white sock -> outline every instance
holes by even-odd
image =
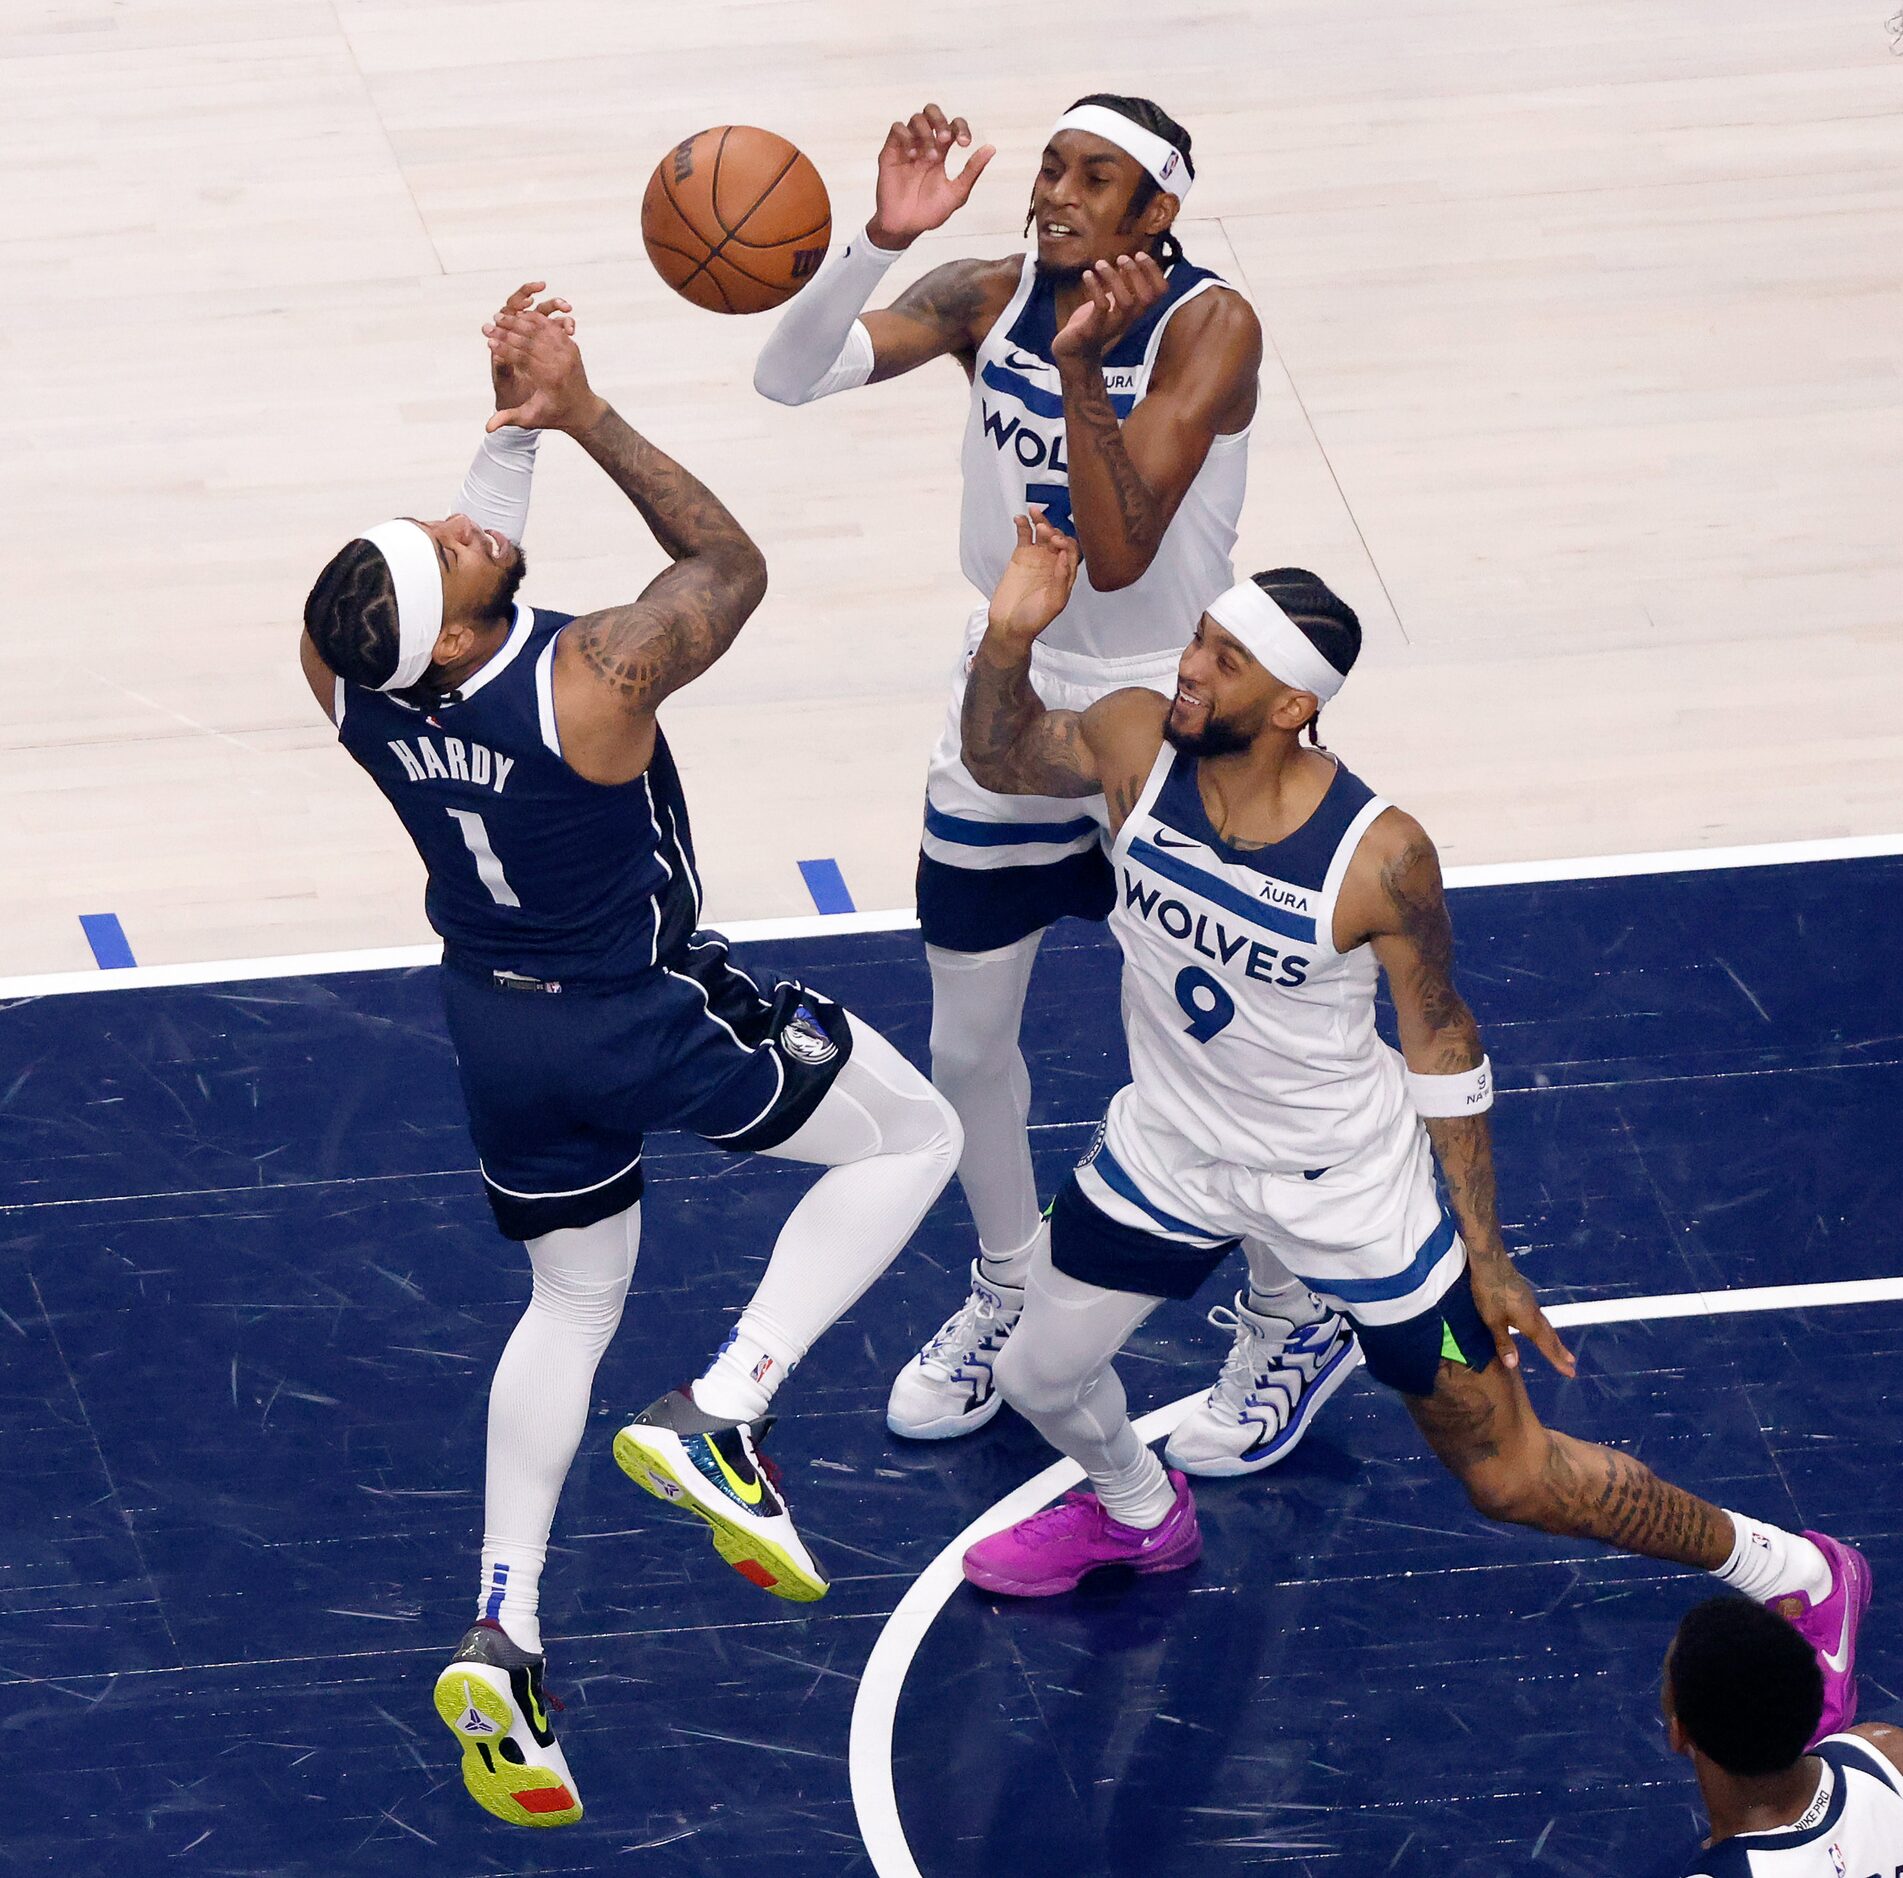
[[[531,1300],[502,1354],[489,1393],[484,1530],[477,1615],[496,1621],[519,1647],[539,1654],[539,1583],[556,1503],[586,1425],[597,1363],[619,1323],[639,1244],[639,1206],[585,1228],[561,1230],[535,1239],[526,1247],[534,1273]]]
[[[707,1414],[735,1422],[750,1422],[765,1413],[777,1388],[798,1361],[798,1353],[790,1351],[784,1343],[763,1335],[752,1311],[744,1313],[703,1374],[690,1388],[694,1402]]]
[[[1736,1533],[1731,1557],[1712,1575],[1760,1603],[1795,1592],[1805,1593],[1814,1607],[1830,1595],[1833,1575],[1827,1558],[1811,1540],[1733,1512],[1726,1512]]]
[[[1163,1523],[1175,1503],[1176,1491],[1156,1453],[1144,1445],[1134,1459],[1113,1473],[1093,1477],[1092,1486],[1104,1508],[1118,1523],[1140,1530],[1151,1530]]]
[[[1279,1317],[1298,1327],[1316,1321],[1327,1313],[1328,1307],[1259,1240],[1250,1239],[1243,1241],[1249,1272],[1246,1307],[1256,1314]]]
[[[1040,1245],[1048,1241],[1049,1220],[1041,1220],[1038,1229],[1024,1245],[1009,1253],[994,1256],[980,1247],[979,1274],[987,1283],[1007,1291],[1023,1291],[1032,1261]]]

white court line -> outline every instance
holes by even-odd
[[[1452,889],[1885,857],[1903,854],[1903,833],[1554,860],[1451,866],[1444,871],[1445,884]],[[414,946],[0,978],[0,999],[322,975],[350,971],[411,969],[440,962],[440,945]],[[918,918],[910,908],[836,915],[810,915],[716,923],[718,929],[737,942],[748,943],[852,933],[915,930]]]
[[[878,1636],[861,1677],[849,1731],[849,1773],[856,1819],[877,1878],[923,1878],[908,1845],[897,1807],[891,1746],[897,1707],[907,1671],[926,1634],[962,1581],[962,1556],[971,1545],[1034,1512],[1083,1479],[1082,1469],[1066,1459],[1055,1462],[991,1507],[949,1542],[909,1587]],[[1673,1294],[1556,1305],[1546,1315],[1558,1327],[1903,1300],[1903,1277]],[[1148,1412],[1134,1423],[1146,1443],[1169,1434],[1207,1392],[1201,1390]]]

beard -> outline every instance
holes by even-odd
[[[1048,264],[1034,258],[1034,284],[1060,288],[1075,285],[1082,280],[1087,270],[1085,265],[1063,266]]]
[[[484,609],[481,617],[484,624],[499,624],[508,622],[518,592],[526,575],[528,565],[526,555],[519,545],[512,544],[512,558],[503,564],[501,583],[493,600]]]
[[[1178,730],[1174,724],[1174,710],[1166,717],[1163,732],[1166,741],[1178,751],[1198,759],[1213,758],[1247,751],[1255,741],[1254,735],[1234,723],[1211,715],[1201,732],[1192,733]]]

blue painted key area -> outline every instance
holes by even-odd
[[[1052,1457],[1009,1413],[971,1442],[908,1447],[885,1432],[889,1377],[962,1295],[972,1234],[954,1190],[892,1271],[784,1389],[773,1441],[802,1530],[836,1582],[818,1607],[779,1604],[721,1566],[703,1535],[631,1487],[608,1452],[619,1422],[699,1367],[753,1283],[806,1170],[656,1138],[635,1288],[558,1521],[542,1605],[564,1741],[588,1817],[559,1832],[512,1831],[472,1806],[428,1692],[474,1607],[487,1375],[527,1295],[526,1262],[494,1232],[478,1186],[430,970],[41,998],[0,1010],[0,1730],[11,1776],[0,1870],[75,1873],[865,1873],[845,1758],[856,1680],[887,1613],[951,1535]],[[1034,1871],[1224,1878],[1266,1870],[1440,1878],[1526,1870],[1632,1878],[1690,1854],[1695,1790],[1656,1722],[1657,1665],[1678,1616],[1706,1587],[1687,1573],[1484,1524],[1421,1451],[1400,1408],[1358,1375],[1290,1461],[1263,1478],[1199,1487],[1208,1549],[1192,1572],[1009,1607],[961,1589],[924,1640],[901,1697],[895,1765],[902,1824],[923,1878]],[[1467,890],[1454,897],[1463,979],[1501,1077],[1496,1139],[1508,1236],[1549,1303],[1894,1275],[1903,1270],[1903,998],[1892,924],[1903,901],[1903,859]],[[1822,1526],[1865,1547],[1878,1583],[1864,1644],[1864,1715],[1903,1721],[1903,1302],[1576,1329],[1580,1379],[1533,1375],[1542,1412],[1574,1433],[1625,1445],[1684,1486],[1791,1526]],[[1064,927],[1045,947],[1027,1027],[1041,1183],[1053,1189],[1119,1081],[1115,956],[1095,929]],[[760,949],[843,999],[922,1061],[929,993],[916,934],[848,935]],[[1224,1271],[1193,1306],[1165,1306],[1122,1361],[1133,1403],[1150,1407],[1208,1383],[1227,1343],[1201,1316],[1236,1284]]]

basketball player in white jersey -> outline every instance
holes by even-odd
[[[973,667],[963,717],[965,760],[988,788],[1108,797],[1119,893],[1110,924],[1124,955],[1123,1008],[1133,1080],[1113,1098],[1097,1144],[1056,1197],[1050,1246],[1032,1267],[1023,1317],[996,1367],[999,1392],[1085,1470],[1093,1487],[970,1548],[965,1575],[991,1591],[1037,1596],[1062,1592],[1105,1563],[1163,1572],[1193,1563],[1202,1549],[1190,1488],[1136,1437],[1111,1358],[1164,1297],[1189,1297],[1244,1237],[1266,1238],[1293,1271],[1350,1317],[1372,1374],[1397,1391],[1432,1448],[1486,1516],[1711,1571],[1795,1623],[1824,1670],[1824,1734],[1853,1719],[1855,1634],[1871,1590],[1862,1554],[1820,1533],[1797,1535],[1725,1511],[1663,1481],[1632,1456],[1546,1429],[1517,1369],[1516,1330],[1568,1376],[1572,1360],[1509,1258],[1499,1225],[1487,1118],[1494,1087],[1472,1015],[1456,988],[1437,854],[1422,828],[1300,735],[1342,683],[1361,641],[1355,614],[1310,573],[1288,568],[1244,581],[1209,603],[1183,656],[1174,700],[1129,688],[1080,713],[1047,710],[1029,680],[1035,637],[1060,614],[1076,571],[1075,543],[1026,519]],[[1375,1029],[1377,970],[1386,972],[1402,1044],[1397,1055]],[[1451,1206],[1437,1196],[1433,1155],[1438,1154]]]
[[[1667,1657],[1661,1699],[1670,1746],[1691,1760],[1712,1829],[1704,1845],[1683,1867],[1684,1878],[1892,1878],[1903,1869],[1903,1730],[1873,1722],[1816,1737],[1824,1695],[1816,1662],[1789,1625],[1748,1600],[1728,1596],[1707,1600],[1685,1615]]]
[[[882,311],[861,312],[897,255],[963,205],[993,153],[985,146],[953,176],[946,160],[972,133],[934,105],[890,129],[880,154],[876,211],[792,304],[760,356],[755,386],[789,405],[893,377],[944,356],[956,360],[972,387],[963,447],[962,567],[982,600],[998,582],[1013,549],[1013,519],[1033,504],[1078,541],[1084,569],[1068,606],[1036,648],[1032,683],[1052,706],[1080,709],[1120,687],[1172,688],[1181,625],[1228,585],[1262,350],[1260,323],[1239,292],[1184,257],[1172,231],[1195,176],[1189,134],[1149,100],[1096,93],[1065,112],[1045,147],[1029,198],[1030,251],[938,266]],[[1103,918],[1112,890],[1101,842],[1102,803],[998,794],[979,783],[960,760],[958,722],[966,666],[984,625],[983,604],[969,618],[944,731],[930,762],[917,898],[933,985],[932,1074],[966,1129],[959,1174],[980,1238],[968,1299],[894,1381],[887,1422],[901,1436],[942,1439],[983,1426],[999,1408],[990,1366],[1016,1321],[1041,1220],[1026,1131],[1030,1082],[1018,1040],[1026,989],[1043,930],[1061,915]],[[1358,1354],[1343,1323],[1257,1248],[1216,1415],[1181,1435],[1179,1459],[1199,1472],[1246,1473],[1283,1457]]]

